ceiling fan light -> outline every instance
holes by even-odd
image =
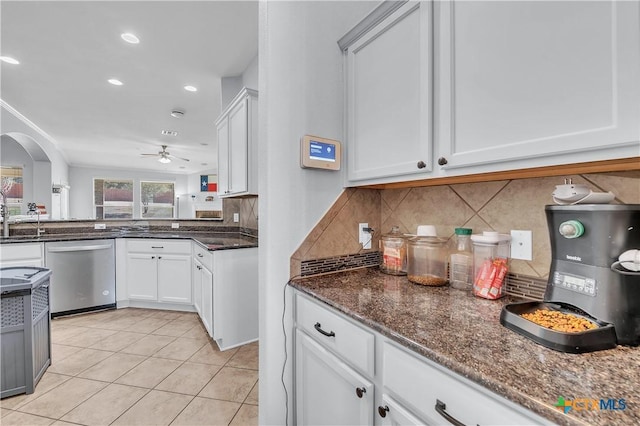
[[[171,162],[172,161],[168,158],[163,156],[158,159],[158,161],[161,163],[166,164]]]

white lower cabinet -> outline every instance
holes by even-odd
[[[381,419],[381,424],[394,426],[415,425],[422,425],[426,423],[414,415],[387,394],[382,394],[382,404],[376,409]],[[433,424],[437,424],[435,421]]]
[[[526,409],[401,346],[369,328],[360,325],[329,307],[295,291],[295,414],[298,425],[338,424],[345,425],[439,425],[448,424],[461,425],[522,425],[551,423]],[[371,345],[359,343],[350,347],[338,343],[345,334],[353,341],[368,342],[363,336],[371,335]],[[309,328],[307,324],[314,321],[312,317],[316,317],[315,323],[322,326]],[[369,360],[375,363],[375,371],[367,368]],[[361,354],[363,346],[367,356]]]
[[[296,409],[297,425],[367,425],[373,423],[374,398],[373,384],[316,342],[304,332],[296,330]]]
[[[194,302],[202,322],[209,335],[215,340],[221,350],[228,349],[258,340],[258,253],[257,248],[209,251],[194,241],[193,246],[193,274]]]
[[[128,297],[130,301],[143,301],[167,303],[182,305],[187,304],[192,305],[191,260],[191,241],[141,240],[127,240],[126,276]]]
[[[4,244],[0,245],[0,267],[14,267],[18,266],[39,267],[44,267],[43,257],[44,259],[44,254],[43,243],[18,243]]]

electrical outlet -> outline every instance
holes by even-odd
[[[98,223],[94,224],[94,229],[98,230],[102,230],[106,229],[106,224],[102,223]]]
[[[180,224],[176,222],[174,222],[171,224],[171,228],[174,229],[179,229]]]
[[[363,249],[369,249],[371,248],[371,244],[372,236],[370,232],[366,231],[365,232],[365,228],[368,228],[368,223],[359,223],[358,227],[359,243],[361,243],[363,247]]]
[[[233,222],[239,222],[239,213],[234,213],[233,216]]]
[[[528,230],[511,230],[511,250],[510,257],[513,259],[532,260],[532,231]]]

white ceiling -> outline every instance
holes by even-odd
[[[258,53],[258,2],[252,1],[2,1],[0,3],[1,55],[14,57],[20,61],[19,66],[2,63],[0,98],[34,123],[53,138],[73,166],[120,168],[192,173],[217,167],[215,120],[221,111],[220,78],[241,75]],[[164,165],[152,157],[142,157],[140,153],[157,153],[165,143],[171,154],[191,160],[187,162],[177,160]],[[130,31],[140,37],[140,43],[135,45],[124,42],[119,35]],[[169,113],[177,107],[187,112],[182,119],[174,119]],[[124,86],[113,86],[106,81],[114,77],[124,82]],[[162,136],[161,130],[178,130],[178,136]],[[186,92],[183,87],[188,84],[198,87],[198,92]]]

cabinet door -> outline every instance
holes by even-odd
[[[381,423],[384,425],[398,426],[415,425],[417,426],[427,424],[438,424],[439,422],[431,420],[426,422],[418,418],[392,398],[386,394],[383,394],[382,399],[382,403],[377,410],[378,416],[381,417]]]
[[[638,156],[640,134],[637,121],[640,114],[640,36],[639,3],[618,1],[453,1],[438,3],[439,39],[440,53],[436,63],[439,68],[439,124],[440,154],[448,159],[447,168],[486,164],[495,170]]]
[[[228,120],[229,160],[229,193],[232,194],[246,192],[248,191],[248,111],[247,107],[248,103],[248,97],[239,102],[229,113]]]
[[[158,300],[164,302],[192,304],[191,262],[191,257],[180,255],[167,255],[163,254],[158,256],[158,278],[157,282],[158,292]]]
[[[306,334],[297,329],[296,334],[296,351],[295,355],[296,375],[296,408],[297,424],[304,425],[373,425],[374,395],[373,384],[358,374],[341,360],[330,353]],[[362,397],[358,396],[357,391],[359,387]]]
[[[203,267],[200,270],[202,286],[202,311],[201,318],[206,330],[211,337],[213,337],[213,275],[207,268]]]
[[[230,186],[229,179],[229,121],[227,116],[218,123],[217,131],[218,149],[218,194],[223,195],[229,193]]]
[[[431,90],[432,84],[431,65],[432,51],[431,2],[409,2],[393,13],[347,49],[347,146],[348,180],[352,181],[425,172],[430,172],[432,165],[432,131]]]
[[[193,300],[194,306],[196,310],[200,317],[202,317],[202,311],[201,307],[202,303],[202,272],[201,272],[203,268],[200,262],[194,259],[193,262],[192,274],[193,290]]]
[[[157,256],[150,254],[128,254],[127,259],[127,271],[126,276],[129,299],[136,300],[157,300]]]

